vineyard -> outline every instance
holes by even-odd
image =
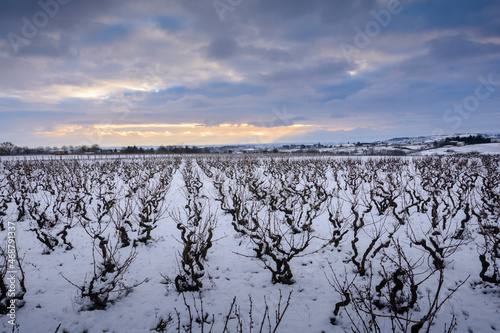
[[[200,155],[196,156],[151,156],[111,158],[69,157],[53,159],[9,160],[0,161],[0,302],[1,332],[413,332],[489,332],[500,328],[500,156],[460,157],[370,158]],[[9,304],[16,303],[15,325],[9,324]],[[14,295],[10,271],[16,266]],[[8,241],[15,231],[15,242]]]

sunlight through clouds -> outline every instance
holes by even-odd
[[[224,144],[225,142],[244,143],[263,143],[274,142],[287,135],[303,132],[303,128],[315,128],[313,125],[296,124],[288,126],[268,127],[259,127],[247,124],[222,124],[215,126],[210,126],[194,123],[191,124],[99,124],[87,126],[77,126],[73,125],[59,126],[54,130],[50,131],[40,128],[36,131],[32,133],[39,137],[64,137],[68,140],[72,140],[81,139],[85,136],[102,137],[111,145],[126,144],[135,144],[138,139],[145,143],[147,142],[158,145],[162,145],[196,144],[202,140],[206,144]],[[189,127],[189,131],[181,130]]]

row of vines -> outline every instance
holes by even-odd
[[[207,283],[211,251],[215,251],[214,231],[225,222],[231,223],[232,236],[246,243],[246,251],[234,260],[255,260],[268,272],[271,283],[291,287],[296,281],[294,270],[295,258],[317,255],[327,256],[329,268],[323,272],[332,294],[331,324],[356,332],[429,332],[443,306],[468,280],[454,277],[449,266],[462,251],[474,252],[469,274],[480,293],[487,289],[499,292],[500,277],[500,157],[484,156],[477,158],[449,157],[395,158],[267,157],[255,156],[234,157],[209,155],[193,157],[159,157],[89,161],[72,159],[19,161],[5,161],[0,164],[0,234],[7,236],[9,222],[28,226],[46,256],[61,251],[74,251],[80,245],[72,243],[70,234],[83,231],[91,247],[94,269],[80,282],[61,276],[80,294],[82,311],[101,310],[124,297],[143,282],[125,284],[124,275],[133,273],[137,251],[146,246],[158,246],[164,239],[157,232],[158,225],[167,224],[182,248],[177,254],[178,269],[173,279],[165,278],[182,294],[197,293],[211,287]],[[184,296],[187,318],[176,310],[176,316],[161,318],[154,330],[161,332],[170,328],[179,332],[192,332],[197,327],[205,331],[243,332],[255,325],[273,332],[278,329],[291,299],[291,292],[279,305],[276,317],[271,321],[267,303],[262,321],[245,325],[234,300],[227,315],[217,320],[197,308],[204,300]],[[20,249],[13,254],[0,244],[0,313],[8,313],[7,305],[13,297],[21,307],[27,291]],[[18,267],[16,296],[8,295],[7,264],[14,260]],[[182,205],[174,204],[167,199],[175,177],[182,190]],[[456,318],[450,317],[444,330],[452,332],[456,325]]]

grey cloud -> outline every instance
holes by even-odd
[[[356,23],[357,20],[361,20],[364,16],[368,16],[370,10],[375,7],[376,1],[374,0],[369,0],[361,1],[329,1],[325,3],[326,7],[322,12],[320,17],[322,23],[336,26],[346,23],[350,25]]]
[[[373,121],[395,123],[390,119],[377,120],[382,115],[402,116],[413,112],[418,116],[401,118],[401,128],[423,115],[439,120],[446,105],[471,93],[478,75],[498,68],[499,44],[479,42],[481,38],[498,36],[500,7],[490,0],[474,2],[474,11],[470,11],[471,1],[443,1],[427,6],[421,1],[404,2],[405,9],[361,52],[363,60],[358,64],[345,62],[339,52],[339,42],[344,41],[352,44],[355,25],[364,28],[367,21],[373,19],[369,10],[380,10],[384,5],[383,1],[297,0],[244,0],[227,12],[222,22],[210,1],[186,0],[137,2],[125,0],[69,0],[33,40],[31,45],[14,55],[5,37],[9,31],[20,33],[22,16],[31,17],[40,9],[36,0],[2,0],[0,4],[0,48],[0,88],[6,96],[21,96],[20,101],[2,107],[17,110],[25,109],[42,111],[54,106],[48,103],[31,104],[28,97],[47,90],[48,84],[75,87],[93,87],[97,89],[123,84],[123,90],[108,100],[68,98],[53,107],[59,112],[71,111],[66,118],[50,118],[45,122],[91,123],[98,120],[145,122],[214,122],[250,123],[262,126],[280,126],[272,111],[276,105],[294,107],[293,117],[286,121],[325,124],[339,123],[362,127]],[[125,91],[132,94],[129,84],[140,82],[145,77],[148,85],[164,84],[159,90],[181,87],[176,94],[144,94],[144,100],[134,101],[125,121],[109,111]],[[479,122],[494,109],[484,102],[481,111],[470,117],[471,122]],[[328,132],[319,132],[307,137],[313,141],[337,134]],[[420,42],[432,35],[441,36],[456,30],[455,36]],[[338,132],[339,137],[353,135],[363,138],[365,129],[358,132]],[[414,44],[399,42],[409,34],[417,37]],[[150,77],[148,67],[160,65],[161,71]],[[23,127],[22,117],[12,118],[18,129]],[[362,80],[366,85],[353,86],[352,79]],[[220,62],[217,68],[203,64],[204,59],[211,63]],[[320,91],[317,87],[333,87],[331,91]],[[183,50],[194,50],[187,58]],[[232,78],[225,77],[227,72],[234,74]],[[468,14],[464,24],[460,18]],[[353,78],[348,71],[357,71]],[[235,76],[241,81],[234,85]],[[455,15],[447,15],[449,8]],[[352,125],[358,120],[364,124]],[[139,34],[152,31],[151,35]],[[422,56],[422,50],[430,51]]]
[[[74,43],[70,37],[66,34],[62,34],[56,37],[48,34],[44,31],[43,31],[31,41],[30,45],[24,47],[20,47],[17,56],[24,57],[39,57],[37,56],[56,58],[76,58],[79,54],[79,48],[74,46]]]
[[[496,22],[489,22],[477,29],[479,36],[486,37],[496,37],[500,35],[500,23]],[[500,16],[500,11],[499,14]]]
[[[260,76],[260,81],[265,82],[270,82],[283,84],[287,84],[301,82],[314,82],[315,80],[319,80],[319,82],[330,79],[332,80],[345,73],[350,70],[353,70],[356,66],[343,60],[333,60],[329,62],[317,65],[310,65],[303,68],[294,68],[293,66],[284,70],[280,70],[272,73]]]
[[[342,112],[335,111],[331,113],[330,114],[330,118],[337,119],[344,118],[348,116],[347,114]]]
[[[495,60],[500,53],[500,45],[498,44],[477,42],[466,37],[462,34],[453,36],[437,38],[431,40],[422,46],[429,49],[428,53],[421,55],[417,55],[398,63],[393,66],[393,70],[405,76],[406,79],[437,80],[441,85],[444,81],[451,87],[455,89],[460,84],[460,80],[466,82],[471,79],[475,80],[480,72],[491,71],[495,69]]]
[[[472,41],[461,35],[447,37],[431,40],[429,43],[431,49],[429,54],[443,61],[452,61],[457,59],[474,57],[500,53],[500,45],[491,43],[480,43]]]
[[[239,46],[237,42],[233,39],[225,37],[217,38],[213,39],[207,48],[207,56],[212,59],[221,60],[227,59],[234,56],[238,54],[239,50]]]
[[[241,52],[247,56],[252,56],[257,58],[261,60],[266,60],[272,62],[286,63],[294,61],[294,56],[291,52],[287,50],[275,49],[267,49],[251,46],[242,48]]]
[[[277,0],[269,1],[261,0],[256,2],[254,9],[255,11],[275,18],[281,18],[289,20],[297,19],[296,18],[307,14],[316,10],[318,4],[319,4],[323,1],[313,0],[306,1],[300,0]]]

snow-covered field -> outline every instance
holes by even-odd
[[[0,249],[0,271],[6,288],[0,288],[0,332],[13,332],[12,319],[15,313],[15,332],[260,332],[304,332],[404,332],[488,332],[500,330],[500,172],[499,155],[476,158],[451,157],[371,158],[224,156],[211,155],[194,157],[76,158],[3,160],[0,164]],[[14,311],[9,310],[11,271],[16,277]]]
[[[440,155],[461,154],[477,153],[480,154],[500,154],[500,143],[487,143],[485,144],[467,145],[462,147],[450,146],[440,147],[442,148],[427,150],[420,153],[423,155],[429,155],[436,154]]]

